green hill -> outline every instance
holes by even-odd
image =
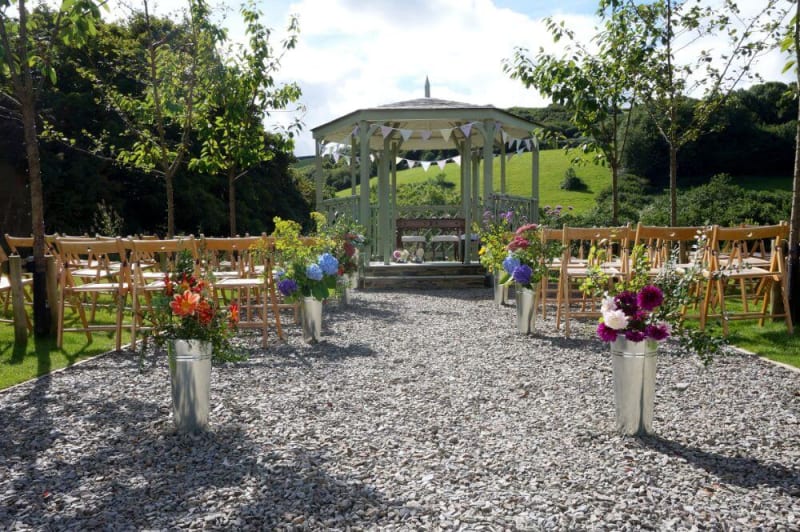
[[[589,210],[594,205],[596,193],[610,185],[610,169],[589,163],[573,167],[577,175],[588,186],[584,192],[560,190],[560,185],[564,178],[565,171],[571,166],[570,162],[573,156],[565,154],[563,150],[545,150],[540,153],[540,205],[573,207],[575,213],[581,213]],[[531,192],[531,154],[526,152],[520,155],[516,155],[506,162],[506,192],[511,195],[528,196]],[[398,185],[421,182],[435,178],[441,171],[437,165],[432,164],[426,173],[420,166],[411,169],[398,171],[397,175]],[[445,167],[446,180],[456,184],[456,190],[460,190],[460,167],[450,161]],[[494,159],[494,191],[500,191],[500,160]],[[337,197],[350,195],[350,189],[337,192]],[[377,178],[372,178],[370,184],[377,184]]]

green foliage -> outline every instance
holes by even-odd
[[[114,210],[113,206],[106,204],[104,200],[97,204],[97,210],[94,217],[94,224],[92,231],[96,234],[107,236],[122,236],[122,229],[124,222],[121,216]]]
[[[587,185],[577,175],[574,168],[570,167],[565,171],[564,178],[560,185],[561,190],[578,191],[584,191],[588,189]]]

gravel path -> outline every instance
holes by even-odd
[[[298,326],[288,326],[289,341],[260,351],[258,338],[247,338],[252,354],[247,362],[215,366],[212,373],[212,431],[198,436],[177,435],[172,427],[168,372],[164,355],[140,357],[133,353],[106,355],[0,394],[0,528],[7,530],[275,529],[398,530],[695,530],[800,530],[800,374],[747,355],[729,354],[705,370],[692,359],[678,356],[669,342],[660,349],[654,428],[658,437],[626,439],[615,434],[610,362],[607,347],[592,337],[590,325],[568,341],[555,332],[553,321],[537,322],[538,334],[526,337],[514,332],[514,308],[494,306],[488,289],[461,291],[355,293],[352,306],[325,305],[324,342],[313,346],[303,344]]]

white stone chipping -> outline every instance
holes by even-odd
[[[322,344],[304,345],[299,326],[287,325],[288,342],[261,349],[258,336],[244,337],[252,356],[245,362],[213,366],[211,432],[196,436],[176,435],[172,423],[166,354],[113,353],[0,393],[0,530],[174,530],[178,529],[281,530],[800,530],[800,373],[732,351],[705,370],[693,358],[679,355],[671,343],[660,346],[653,438],[624,438],[615,434],[611,364],[607,346],[596,338],[588,321],[568,340],[555,330],[553,319],[537,320],[537,335],[525,336],[516,333],[514,307],[497,308],[488,288],[457,291],[355,292],[349,305],[325,304]]]

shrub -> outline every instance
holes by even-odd
[[[574,168],[570,167],[565,171],[563,182],[561,182],[560,187],[562,190],[575,191],[585,191],[589,189],[585,182],[583,182],[581,178],[576,175]]]

